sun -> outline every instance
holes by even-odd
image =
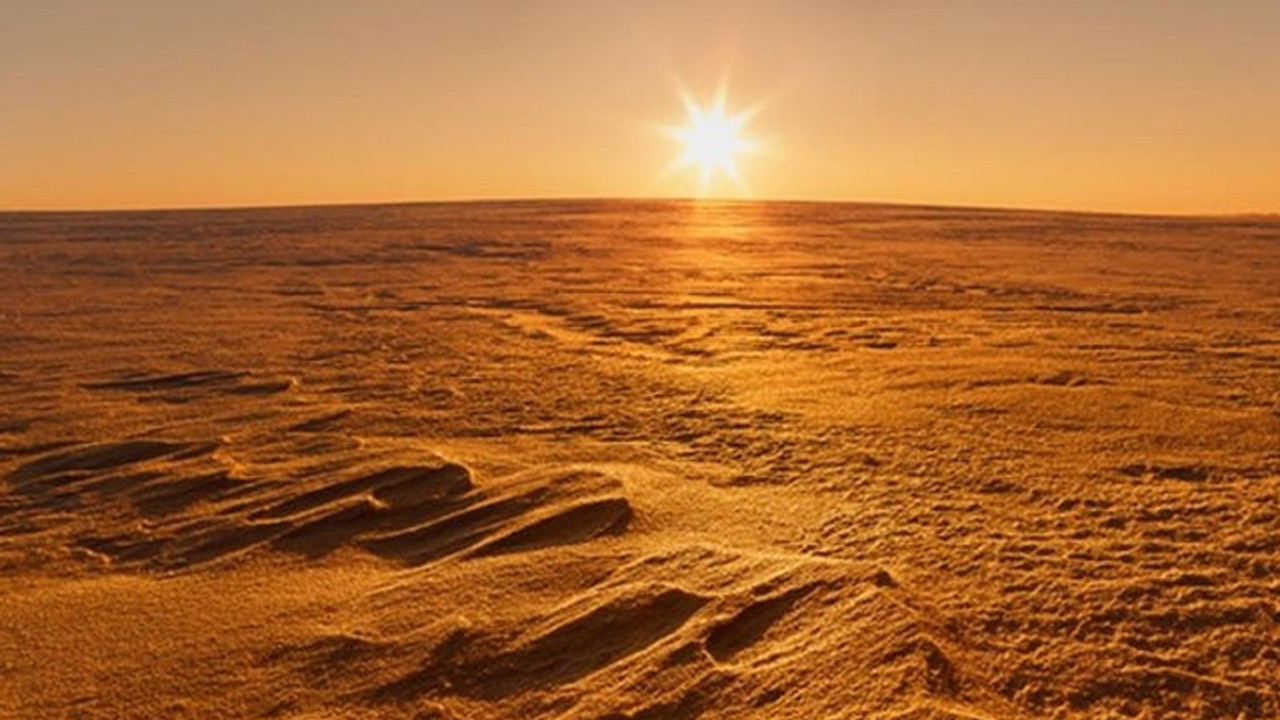
[[[687,115],[685,126],[669,128],[669,134],[683,145],[683,152],[675,163],[675,168],[693,167],[699,169],[701,189],[705,189],[719,176],[724,175],[740,189],[743,185],[737,161],[739,157],[757,151],[757,143],[744,132],[754,113],[753,109],[730,114],[725,95],[722,91],[710,105],[702,106],[686,94],[682,98]]]

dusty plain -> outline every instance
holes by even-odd
[[[1280,218],[1175,218],[841,204],[596,202],[488,203],[129,213],[4,213],[0,222],[0,718],[464,718],[1009,720],[1111,718],[1230,720],[1280,718]]]

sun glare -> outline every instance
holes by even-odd
[[[683,145],[683,152],[676,162],[675,168],[695,167],[700,171],[700,187],[705,190],[718,176],[724,175],[740,189],[743,184],[737,161],[740,156],[756,151],[756,143],[743,132],[754,113],[750,110],[732,114],[728,110],[723,91],[710,105],[703,107],[686,94],[682,99],[688,116],[685,126],[670,129],[670,135]]]

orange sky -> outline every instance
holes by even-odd
[[[745,191],[721,181],[710,193],[769,197],[1187,212],[1280,211],[1280,2],[1272,0],[521,0],[3,0],[0,4],[0,209],[210,206],[512,197],[685,196],[697,191],[697,171],[668,171],[680,150],[661,127],[681,123],[680,82],[704,99],[727,77],[731,106],[763,104],[751,130],[768,151],[742,161]]]

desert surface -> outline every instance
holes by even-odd
[[[819,203],[557,201],[154,212],[0,213],[0,718],[464,718],[1009,720],[1111,718],[1280,719],[1280,219],[1156,217]]]

